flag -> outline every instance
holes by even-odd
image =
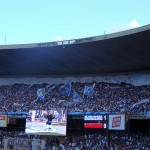
[[[12,103],[15,105],[13,106],[20,106],[20,104],[16,102]]]
[[[77,92],[74,92],[73,97],[73,101],[76,103],[82,103],[83,101],[83,100]]]
[[[49,86],[51,85],[47,85],[45,89],[45,95],[55,88],[56,86],[55,85]]]
[[[88,98],[92,98],[93,96],[94,91],[95,83],[91,86],[85,86],[83,93],[85,96],[86,94]]]
[[[144,99],[134,104],[133,105],[131,108],[135,107],[135,106],[143,103],[150,102],[150,99]]]
[[[59,100],[58,103],[59,106],[60,104],[65,102],[67,100]]]
[[[70,96],[71,92],[71,83],[67,83],[67,84],[61,86],[59,90],[60,95],[65,96]]]
[[[4,96],[0,96],[0,100],[1,100],[5,98]]]
[[[45,88],[41,88],[37,90],[37,97],[38,101],[43,102],[44,102],[45,96]]]

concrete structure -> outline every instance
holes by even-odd
[[[53,42],[43,43],[27,44],[19,45],[0,45],[0,76],[13,75],[40,75],[57,76],[61,75],[65,76],[84,75],[110,74],[119,73],[123,74],[128,73],[145,73],[150,72],[150,25],[146,25],[138,28],[112,34],[81,39],[78,39],[66,41]]]

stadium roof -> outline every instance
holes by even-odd
[[[138,28],[111,34],[104,35],[100,36],[65,41],[42,43],[16,45],[0,45],[0,75],[89,75],[101,74],[124,73],[133,73],[150,72],[150,25],[146,25]]]

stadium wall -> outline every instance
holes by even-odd
[[[76,76],[72,77],[68,76],[63,77],[61,76],[56,77],[46,76],[42,76],[34,77],[36,76],[26,77],[15,76],[11,77],[0,77],[0,85],[12,85],[16,83],[21,84],[38,84],[47,83],[51,85],[54,84],[66,83],[71,82],[75,82],[86,83],[84,82],[90,83],[94,81],[95,82],[104,82],[109,83],[120,84],[121,82],[131,84],[135,86],[148,85],[150,85],[150,74],[129,74],[125,75],[108,75],[90,76]]]

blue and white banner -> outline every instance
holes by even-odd
[[[4,96],[0,96],[0,100],[1,100],[5,98]]]
[[[45,98],[45,88],[41,88],[37,90],[37,97],[38,101],[43,102],[44,102]]]
[[[95,83],[91,86],[85,86],[83,93],[85,96],[86,94],[88,98],[92,98],[93,96],[94,91]]]
[[[83,100],[80,95],[76,92],[74,92],[73,95],[73,102],[78,103],[82,103],[83,101]]]
[[[70,96],[71,92],[71,83],[67,83],[67,84],[61,86],[59,90],[60,95],[65,96]]]
[[[145,103],[150,102],[150,99],[144,99],[134,104],[133,105],[131,108],[135,107],[137,105]]]

